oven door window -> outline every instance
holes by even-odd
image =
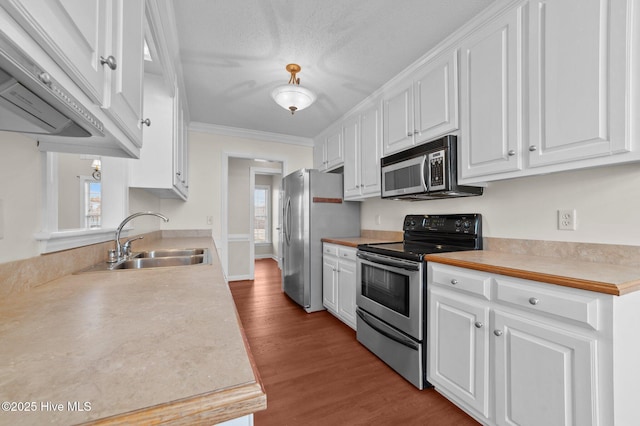
[[[362,264],[362,270],[361,291],[363,296],[400,314],[409,317],[410,308],[409,299],[410,299],[409,290],[410,276],[380,268],[367,264]]]

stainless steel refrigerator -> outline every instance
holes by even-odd
[[[322,237],[356,237],[360,235],[360,203],[343,201],[343,174],[325,173],[312,169],[301,169],[283,178],[283,258],[282,279],[284,292],[308,312],[323,310],[322,293]]]

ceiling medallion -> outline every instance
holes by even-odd
[[[304,87],[300,86],[300,79],[296,77],[296,74],[300,72],[301,68],[298,64],[287,64],[286,69],[291,75],[288,84],[276,87],[272,92],[271,95],[275,102],[282,107],[288,110],[290,110],[292,115],[297,111],[303,110],[311,105],[316,99],[316,95],[312,92]]]

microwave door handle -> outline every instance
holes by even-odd
[[[429,186],[428,188],[427,182],[430,181],[430,177],[427,179],[426,173],[430,173],[430,168],[427,167],[429,160],[427,155],[425,155],[422,162],[421,167],[421,173],[422,187],[427,191],[429,191]]]

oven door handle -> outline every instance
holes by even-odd
[[[368,318],[370,315],[359,309],[357,309],[356,312],[357,314],[363,321],[377,332],[394,341],[415,350],[419,350],[419,344],[410,339],[406,338],[393,334],[376,326],[375,323]]]
[[[382,265],[389,266],[406,270],[413,271],[420,271],[420,263],[412,262],[411,264],[389,258],[383,258],[376,256],[372,256],[365,254],[367,253],[358,252],[357,257],[367,261]]]

